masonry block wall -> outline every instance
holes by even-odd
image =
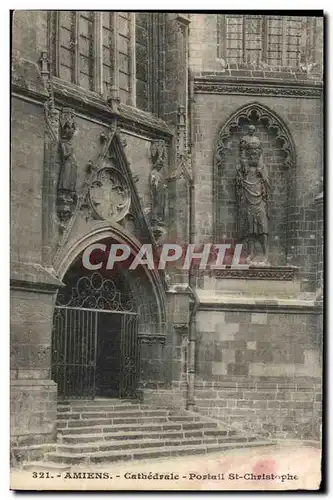
[[[199,311],[197,315],[196,390],[196,405],[201,412],[263,435],[309,439],[319,439],[319,429],[321,382],[320,336],[317,323],[317,314],[307,313],[268,311],[257,308],[251,311]]]
[[[316,325],[316,315],[292,312],[268,312],[258,309],[246,312],[234,311],[199,311],[196,320],[198,332],[197,343],[196,371],[199,378],[217,380],[221,381],[225,375],[232,375],[248,377],[283,377],[288,376],[292,378],[300,376],[320,377],[320,371]]]
[[[13,22],[12,29],[16,36],[13,36],[12,43],[13,54],[16,54],[28,61],[31,61],[35,63],[39,60],[41,53],[48,46],[47,33],[47,22],[48,15],[47,11],[35,11],[15,10],[13,17]],[[16,35],[19,32],[20,36]]]
[[[43,174],[42,170],[44,150],[44,107],[16,99],[12,100],[12,151],[11,166],[12,170],[11,181],[11,222],[12,226],[11,237],[11,258],[18,261],[40,263],[42,248],[42,234],[41,230],[42,220],[42,190]]]
[[[166,351],[166,347],[164,343],[155,340],[149,341],[149,339],[140,340],[140,387],[144,389],[147,388],[155,388],[163,385],[165,379]]]
[[[229,425],[263,437],[282,439],[319,440],[321,432],[321,385],[317,378],[308,378],[304,380],[300,377],[295,379],[281,377],[265,379],[259,378],[252,378],[248,380],[243,377],[225,377],[223,381],[217,382],[211,382],[197,381],[196,386],[196,404],[200,412],[213,418],[217,418]]]
[[[32,442],[51,442],[55,437],[57,386],[50,378],[51,356],[51,338],[53,311],[53,302],[52,295],[44,293],[28,292],[24,290],[11,290],[11,338],[10,361],[11,385],[11,436],[15,443],[28,444]]]

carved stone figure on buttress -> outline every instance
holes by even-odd
[[[239,237],[247,242],[249,254],[246,260],[247,263],[256,263],[262,265],[269,265],[268,260],[268,248],[267,243],[269,230],[268,225],[269,218],[268,213],[268,192],[270,188],[269,180],[266,168],[263,162],[263,154],[262,145],[259,139],[256,135],[256,129],[254,125],[249,125],[247,134],[242,137],[240,141],[239,150],[240,163],[237,167],[236,182],[236,197],[238,213],[237,218]],[[256,250],[256,243],[260,244],[262,252],[260,256]]]
[[[166,151],[164,141],[155,141],[151,147],[151,152],[153,164],[153,168],[150,174],[149,182],[151,194],[151,217],[152,223],[164,223],[165,219],[165,212],[167,189],[162,172],[166,155]]]
[[[76,130],[75,123],[73,119],[68,118],[63,124],[61,128],[60,139],[61,168],[59,178],[58,189],[62,191],[68,191],[71,193],[76,193],[77,171],[77,166],[73,150],[72,139]]]
[[[61,113],[59,123],[59,132],[60,140],[59,145],[60,165],[60,169],[57,190],[57,212],[61,229],[62,231],[72,215],[77,202],[76,183],[77,185],[77,163],[75,158],[72,140],[76,130],[76,125],[73,111],[68,108],[64,108]]]

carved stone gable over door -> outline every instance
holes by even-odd
[[[141,206],[135,183],[136,182],[125,154],[123,143],[117,130],[112,135],[108,148],[102,153],[95,163],[89,163],[88,170],[87,188],[84,199],[81,206],[81,210],[85,210],[87,217],[95,219],[118,223],[131,232],[135,233],[142,239],[150,239],[151,234],[146,217]]]
[[[96,223],[106,223],[119,225],[134,236],[142,243],[151,243],[155,242],[149,223],[140,202],[135,180],[125,153],[122,139],[115,127],[111,127],[108,135],[101,133],[101,151],[97,158],[86,163],[85,180],[82,186],[77,188],[77,202],[75,210],[64,231],[59,236],[57,249],[54,259],[55,268],[64,256],[67,247],[78,238],[82,236],[82,232],[93,230]]]

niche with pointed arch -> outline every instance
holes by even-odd
[[[239,145],[240,139],[246,132],[249,124],[255,125],[257,133],[263,147],[263,159],[268,171],[271,187],[269,195],[269,259],[272,265],[279,266],[288,264],[289,257],[294,232],[295,202],[295,179],[296,159],[294,143],[287,127],[280,117],[270,109],[258,103],[251,103],[237,110],[222,126],[217,137],[214,154],[213,188],[214,210],[214,241],[221,242],[229,239],[239,243],[237,223],[237,207],[235,193],[235,185],[236,167],[239,162]]]

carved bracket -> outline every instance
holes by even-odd
[[[161,344],[164,345],[166,341],[166,337],[164,335],[144,334],[138,334],[138,338],[140,343],[142,344],[146,344],[151,345],[155,343]]]
[[[188,336],[189,330],[189,325],[187,324],[174,324],[173,326],[177,333],[181,335]]]
[[[76,193],[71,192],[67,192],[64,190],[58,190],[57,199],[57,216],[58,214],[60,232],[62,233],[65,229],[69,221],[72,216],[76,206],[77,202],[77,197]]]

